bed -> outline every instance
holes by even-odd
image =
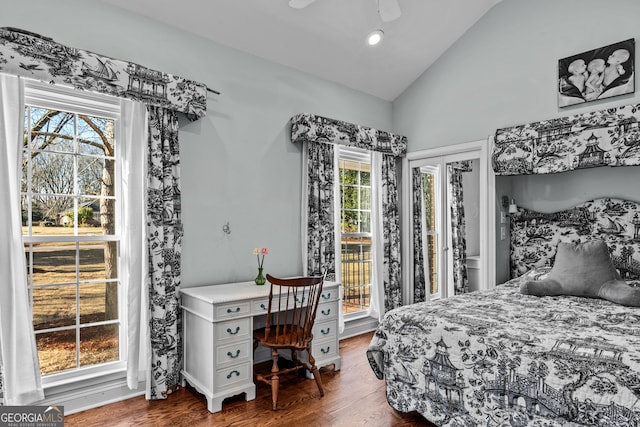
[[[521,209],[512,220],[511,239],[511,267],[513,279],[490,290],[479,291],[429,303],[416,303],[387,312],[371,340],[367,353],[372,370],[379,379],[385,379],[388,404],[400,412],[416,411],[438,426],[548,426],[565,425],[640,426],[640,308],[621,305],[603,299],[572,296],[552,296],[540,297],[522,294],[519,287],[526,280],[542,280],[550,274],[559,242],[579,243],[600,239],[605,240],[620,278],[637,287],[640,276],[640,204],[616,199],[598,199],[559,213],[543,214]]]

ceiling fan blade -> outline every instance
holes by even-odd
[[[378,10],[380,17],[383,22],[389,22],[398,19],[402,13],[399,6],[398,0],[378,0]]]
[[[316,0],[289,0],[289,1],[288,5],[293,8],[297,9],[301,9],[306,7],[313,3]]]

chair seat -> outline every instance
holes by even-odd
[[[271,334],[267,337],[265,337],[265,328],[258,329],[254,331],[254,339],[261,343],[264,346],[275,348],[294,348],[298,350],[303,350],[307,348],[309,343],[313,340],[313,335],[309,333],[306,338],[303,339],[303,334],[301,328],[289,325],[286,330],[291,331],[285,334],[281,333],[279,335]],[[296,336],[300,337],[300,339],[296,340]]]

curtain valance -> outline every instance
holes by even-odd
[[[375,129],[316,115],[304,113],[292,116],[291,137],[292,142],[301,142],[305,140],[309,141],[338,144],[360,148],[371,151],[376,151],[397,156],[405,156],[407,141],[406,137]]]
[[[177,76],[147,68],[138,64],[110,58],[86,51],[62,45],[49,38],[25,31],[11,28],[0,28],[0,72],[57,84],[66,85],[79,89],[102,93],[138,101],[149,105],[162,107],[182,113],[192,120],[196,120],[206,115],[206,85]]]
[[[636,104],[554,119],[500,129],[496,131],[492,156],[494,172],[498,175],[548,174],[584,168],[607,166],[627,166],[640,165],[640,104]]]

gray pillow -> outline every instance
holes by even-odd
[[[602,240],[594,240],[576,244],[562,243],[558,244],[554,265],[545,280],[528,280],[522,283],[520,290],[523,294],[539,296],[546,296],[569,295],[605,299],[618,304],[630,306],[640,306],[640,288],[631,287],[624,281],[619,278],[611,260],[606,242]]]

